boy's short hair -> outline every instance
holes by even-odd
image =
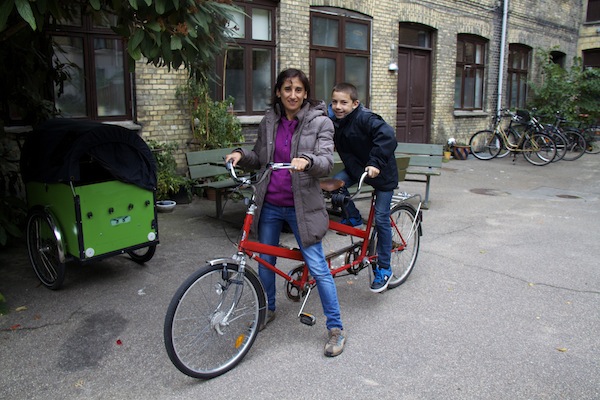
[[[357,100],[358,100],[358,93],[356,88],[353,84],[345,82],[344,82],[336,84],[333,88],[331,92],[340,92],[348,94],[353,102]]]

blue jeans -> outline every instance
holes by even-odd
[[[390,218],[390,212],[393,190],[389,191],[375,190],[375,227],[378,237],[376,250],[378,255],[378,266],[385,268],[390,267],[391,263],[392,237]],[[345,181],[345,186],[341,189],[342,193],[349,195],[348,188],[357,183],[357,181],[352,179],[347,173],[346,170],[342,170],[333,177]],[[348,215],[344,218],[360,218],[360,213],[352,200],[345,208]]]
[[[342,325],[336,287],[325,257],[321,242],[316,243],[307,247],[303,247],[299,236],[296,215],[294,207],[280,207],[265,202],[262,207],[258,228],[258,238],[261,243],[273,245],[278,245],[284,221],[288,223],[293,232],[309,270],[311,276],[315,279],[324,313],[326,317],[326,325],[328,329],[338,328],[343,329]],[[275,282],[276,274],[265,267],[259,264],[259,276],[265,288],[268,300],[268,310],[275,310],[276,287]],[[261,254],[262,258],[274,266],[276,262],[276,256]]]

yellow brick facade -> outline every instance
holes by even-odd
[[[372,20],[370,107],[395,127],[398,75],[387,70],[399,40],[399,23],[416,23],[431,29],[433,39],[431,53],[430,135],[428,141],[432,143],[443,143],[450,137],[466,140],[477,130],[487,128],[497,108],[502,1],[488,0],[475,1],[435,0],[417,2],[401,0],[282,0],[277,3],[275,35],[277,44],[276,57],[276,71],[291,67],[299,68],[308,73],[310,69],[310,10],[312,6],[334,7],[363,14]],[[565,54],[568,66],[574,56],[581,56],[582,49],[599,48],[597,26],[582,26],[585,9],[580,1],[552,0],[533,1],[529,0],[514,0],[509,2],[508,26],[504,56],[504,78],[502,90],[506,99],[506,73],[509,44],[524,44],[534,49],[548,49],[554,47]],[[189,122],[175,93],[177,87],[185,83],[186,72],[171,73],[140,63],[136,70],[137,120],[143,127],[144,137],[160,140],[175,140],[181,147],[180,161],[184,164],[183,153],[191,136]],[[487,49],[483,111],[457,113],[454,109],[457,34],[475,34],[487,40]],[[529,71],[531,78],[536,72],[535,57]]]

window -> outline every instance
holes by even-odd
[[[234,2],[241,11],[233,13],[233,18],[229,23],[229,27],[233,28],[232,39],[224,56],[217,59],[217,83],[212,89],[213,99],[222,100],[230,96],[234,98],[233,108],[236,113],[250,115],[264,113],[269,104],[272,92],[272,85],[274,81],[275,59],[275,52],[274,23],[275,9],[274,2],[255,0],[247,4],[240,2]]]
[[[583,67],[586,68],[600,68],[600,49],[591,49],[587,50],[583,50],[582,54],[583,58]]]
[[[85,118],[97,120],[132,119],[130,77],[128,71],[126,53],[123,40],[110,29],[111,20],[100,20],[91,15],[80,15],[68,24],[56,20],[52,27],[50,33],[55,54],[55,61],[64,64],[69,77],[64,83],[63,93],[59,93],[59,88],[55,86],[55,104],[62,116],[72,118]]]
[[[600,21],[600,0],[588,0],[586,18],[586,22],[593,22]]]
[[[454,108],[461,110],[483,110],[483,98],[486,50],[486,41],[482,38],[470,35],[459,35],[457,43],[456,69],[455,80],[455,97]]]
[[[508,106],[510,108],[524,108],[526,103],[527,93],[527,82],[528,70],[530,62],[531,48],[527,46],[514,44],[509,45],[508,72],[507,82]]]
[[[551,61],[555,64],[563,68],[565,68],[565,66],[566,54],[562,52],[558,51],[551,51],[550,53]]]
[[[357,13],[328,7],[311,9],[311,21],[310,74],[313,87],[312,93],[314,98],[323,100],[328,103],[331,95],[331,90],[336,83],[345,82],[353,83],[357,88],[360,101],[367,106],[369,105],[370,51],[371,45],[371,21],[366,17]]]

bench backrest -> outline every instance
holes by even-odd
[[[222,149],[216,149],[206,150],[191,152],[186,153],[186,157],[188,166],[203,164],[223,164],[223,157],[228,154],[232,152],[235,148],[224,148]]]
[[[396,157],[405,155],[410,157],[409,167],[418,167],[441,168],[442,166],[443,152],[443,145],[435,144],[407,143],[403,143],[399,142],[395,152]]]

